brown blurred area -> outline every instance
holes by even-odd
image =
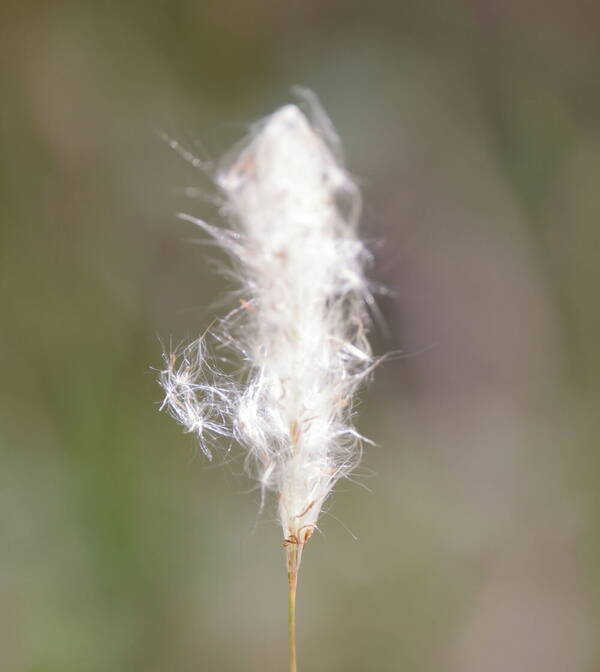
[[[342,136],[348,167],[363,185],[364,231],[375,257],[371,277],[389,289],[378,298],[388,328],[375,330],[375,350],[400,352],[380,367],[360,407],[359,428],[379,445],[367,451],[355,483],[340,484],[304,557],[299,598],[300,669],[309,671],[587,672],[600,666],[597,638],[600,597],[600,421],[600,263],[600,4],[531,0],[385,1],[300,0],[4,2],[0,9],[0,285],[2,346],[0,350],[0,669],[4,672],[282,670],[286,660],[285,577],[280,531],[271,512],[257,518],[258,498],[234,453],[227,465],[207,465],[190,438],[158,410],[161,343],[191,337],[207,327],[228,284],[214,269],[199,233],[173,215],[182,210],[214,221],[217,212],[208,198],[186,198],[186,187],[214,195],[209,179],[171,151],[158,134],[168,133],[204,160],[214,160],[245,134],[249,123],[290,99],[291,84],[314,89]]]

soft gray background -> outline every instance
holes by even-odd
[[[405,356],[382,366],[364,399],[358,424],[380,447],[369,449],[357,480],[372,490],[342,483],[304,557],[299,598],[299,645],[302,672],[566,672],[594,670],[600,663],[595,634],[600,600],[598,405],[600,394],[600,227],[600,8],[595,2],[547,0],[374,1],[292,0],[73,1],[4,0],[0,12],[0,299],[2,308],[0,362],[0,669],[6,672],[168,672],[286,669],[286,584],[280,531],[269,514],[256,521],[258,499],[238,464],[208,466],[188,436],[156,408],[161,395],[150,367],[161,365],[160,339],[192,337],[209,324],[225,285],[211,267],[197,230],[172,216],[181,209],[214,220],[211,204],[184,198],[182,188],[193,185],[210,195],[210,183],[157,138],[160,129],[201,155],[216,158],[244,134],[250,122],[289,100],[292,83],[315,89],[344,139],[349,169],[360,179],[365,197],[364,231],[377,259],[371,275],[395,293],[380,300],[391,333],[374,335],[377,352],[401,349]]]

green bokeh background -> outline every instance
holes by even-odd
[[[374,333],[375,350],[403,352],[380,368],[359,410],[358,428],[376,441],[353,483],[341,483],[303,560],[299,602],[300,667],[303,672],[421,671],[492,672],[577,672],[598,669],[597,625],[600,603],[599,538],[600,263],[600,7],[592,2],[517,0],[398,1],[279,0],[48,2],[4,0],[0,9],[0,372],[0,670],[8,672],[163,672],[286,669],[286,583],[281,535],[271,509],[258,518],[258,497],[237,459],[208,465],[193,442],[158,407],[161,394],[155,380],[163,342],[193,337],[209,325],[227,285],[210,265],[211,249],[197,244],[203,236],[173,215],[182,210],[215,220],[211,202],[184,197],[189,185],[210,196],[211,184],[157,137],[165,131],[203,158],[216,158],[247,132],[248,124],[289,100],[291,84],[309,86],[320,98],[343,138],[348,166],[362,185],[365,201],[364,232],[376,259],[369,275],[391,290],[379,300],[388,328]]]

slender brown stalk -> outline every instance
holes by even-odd
[[[288,576],[288,629],[289,651],[289,672],[297,672],[296,622],[296,599],[299,559],[299,545],[291,542],[286,548]]]

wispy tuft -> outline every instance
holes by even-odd
[[[223,210],[230,228],[217,227],[187,215],[180,215],[206,231],[228,254],[239,285],[239,304],[204,335],[179,353],[167,354],[160,380],[165,392],[163,406],[187,431],[196,434],[204,453],[210,457],[210,444],[220,436],[232,436],[246,450],[248,471],[259,482],[264,494],[275,492],[285,541],[301,549],[315,529],[323,504],[337,480],[348,475],[360,460],[363,439],[352,424],[356,392],[375,366],[367,336],[369,322],[366,307],[372,300],[363,270],[370,257],[357,233],[360,205],[360,191],[339,160],[337,138],[324,112],[312,101],[311,121],[297,105],[285,105],[255,126],[244,146],[225,159],[214,177],[226,200]],[[219,371],[207,353],[208,338],[241,364],[234,376]]]

